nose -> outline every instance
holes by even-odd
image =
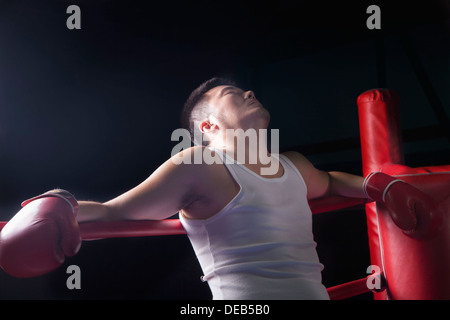
[[[250,91],[246,91],[245,94],[245,99],[255,99],[255,95],[253,91],[249,90]]]

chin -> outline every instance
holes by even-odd
[[[265,108],[261,107],[257,107],[252,110],[245,115],[242,119],[246,118],[248,120],[243,120],[244,122],[243,123],[250,121],[253,125],[256,124],[256,127],[263,128],[267,128],[269,124],[270,120],[270,113]],[[247,125],[243,125],[244,128]]]
[[[260,108],[260,110],[261,118],[265,120],[267,123],[267,127],[270,121],[270,114],[268,110],[264,108]]]

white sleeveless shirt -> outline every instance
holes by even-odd
[[[285,173],[280,178],[266,178],[262,177],[225,155],[228,161],[224,161],[222,150],[216,150],[228,170],[240,187],[239,193],[222,209],[217,214],[207,219],[199,220],[187,219],[180,213],[180,220],[187,233],[204,273],[203,280],[208,282],[214,299],[236,300],[299,299],[329,299],[326,289],[321,282],[321,273],[323,266],[319,261],[312,232],[312,215],[307,199],[306,185],[301,175],[292,162],[283,155],[278,156]]]

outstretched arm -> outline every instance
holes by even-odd
[[[93,221],[141,220],[158,220],[167,218],[175,214],[185,206],[190,203],[195,196],[198,173],[200,169],[200,165],[189,165],[187,161],[180,164],[176,164],[170,158],[156,170],[144,181],[136,187],[113,199],[104,203],[88,201],[79,201],[80,209],[77,218],[78,222]],[[192,156],[195,147],[182,151],[181,156],[188,158]]]
[[[367,198],[366,194],[364,193],[363,189],[364,177],[355,175],[342,172],[328,172],[329,177],[330,190],[330,194],[333,195],[349,197],[354,198]]]
[[[190,165],[185,161],[178,165],[170,159],[163,164],[148,178],[138,186],[123,194],[105,203],[87,202],[78,202],[72,194],[64,190],[53,190],[23,202],[23,207],[5,226],[0,233],[0,267],[12,275],[19,277],[31,277],[41,275],[53,270],[61,265],[64,261],[65,256],[72,256],[77,253],[81,245],[81,237],[78,222],[91,221],[132,220],[155,220],[167,218],[177,212],[197,197],[196,193],[199,174],[203,166]],[[189,159],[193,152],[192,148],[184,151],[182,155]]]
[[[287,152],[285,154],[295,165],[301,174],[307,186],[308,192],[308,199],[314,199],[329,196],[341,196],[355,198],[365,198],[367,197],[363,190],[364,178],[356,175],[336,171],[328,172],[317,169],[313,165],[306,157],[297,152]]]

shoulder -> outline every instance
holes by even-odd
[[[215,156],[214,151],[207,147],[203,146],[193,146],[172,155],[171,158],[166,161],[167,166],[172,170],[185,173],[189,177],[193,178],[196,182],[200,182],[211,179],[213,175],[217,174],[217,171],[222,171],[225,169],[222,162],[221,158]]]
[[[329,186],[329,176],[327,172],[317,169],[306,157],[299,153],[294,151],[290,151],[281,154],[285,155],[290,160],[291,160],[301,174],[307,186],[308,192],[308,199],[318,198],[326,194],[328,190]]]
[[[307,158],[302,155],[302,154],[296,151],[286,151],[282,153],[284,156],[288,157],[291,161],[295,161],[305,159]]]
[[[204,152],[205,147],[203,146],[194,146],[186,149],[184,149],[176,153],[172,153],[171,158],[167,161],[171,161],[173,164],[177,165],[184,164],[195,164],[195,156]]]
[[[166,161],[172,164],[172,166],[181,166],[185,170],[198,172],[200,170],[207,171],[217,167],[218,164],[223,165],[222,159],[213,149],[203,146],[194,146],[181,150],[180,152],[172,154],[170,159]]]
[[[311,176],[312,177],[315,176],[318,171],[315,167],[305,156],[298,152],[294,151],[290,151],[286,152],[281,153],[286,156],[295,166],[302,176],[304,180],[308,187]]]
[[[302,176],[309,175],[310,171],[315,169],[313,165],[305,156],[298,152],[294,151],[286,151],[288,152],[283,152],[282,155],[286,156],[295,166],[300,172]]]
[[[183,160],[185,162],[178,164],[184,168],[183,171],[187,171],[192,183],[188,195],[180,212],[186,217],[190,219],[206,219],[218,212],[229,202],[234,198],[239,191],[240,187],[233,179],[220,157],[216,156],[215,151],[207,147],[197,146],[182,151],[172,157],[172,160]]]

